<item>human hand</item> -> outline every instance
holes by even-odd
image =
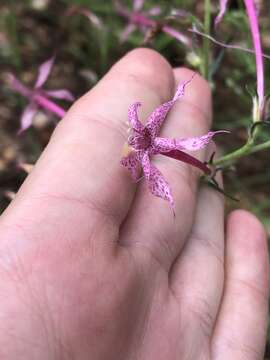
[[[117,63],[96,87],[74,104],[64,119],[57,127],[47,148],[14,200],[2,216],[0,223],[0,359],[26,359],[157,360],[200,359],[219,360],[262,359],[266,333],[269,291],[269,264],[265,233],[261,224],[252,214],[238,210],[229,215],[224,232],[224,209],[222,195],[206,187],[198,187],[199,172],[188,165],[163,157],[154,159],[172,187],[175,203],[176,218],[174,219],[167,203],[150,194],[144,181],[135,184],[120,163],[122,147],[127,137],[126,128],[127,110],[130,104],[136,101],[142,101],[142,119],[158,105],[171,97],[178,81],[190,79],[191,71],[184,69],[172,70],[163,58],[151,50],[139,49],[130,53]],[[184,98],[175,104],[162,130],[163,134],[173,137],[194,136],[206,133],[211,123],[211,98],[208,84],[197,75],[187,89]],[[203,161],[206,155],[203,150],[196,155]]]

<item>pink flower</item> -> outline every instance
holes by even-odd
[[[130,21],[126,27],[122,32],[119,39],[123,42],[127,40],[130,34],[134,32],[138,28],[145,33],[148,29],[152,29],[159,28],[163,32],[178,40],[188,47],[191,47],[191,40],[187,36],[171,27],[165,24],[161,24],[156,20],[150,17],[160,15],[161,11],[160,7],[157,6],[153,7],[147,11],[142,11],[144,0],[133,0],[133,6],[131,12],[122,5],[121,1],[115,0],[115,6],[119,14],[128,19]]]
[[[161,154],[184,162],[196,167],[209,174],[210,170],[206,164],[186,153],[183,150],[193,151],[198,150],[206,146],[210,141],[214,135],[223,131],[210,132],[205,135],[197,137],[176,139],[171,139],[157,136],[168,113],[176,101],[184,96],[185,87],[191,80],[184,82],[180,83],[172,100],[161,105],[153,111],[146,121],[146,125],[142,124],[138,117],[138,107],[142,105],[137,102],[131,105],[128,111],[128,118],[131,128],[131,134],[128,139],[128,154],[121,159],[121,164],[129,170],[134,180],[139,178],[141,167],[149,186],[150,192],[154,195],[168,201],[172,209],[174,209],[174,202],[170,186],[162,174],[155,165],[151,163],[150,156]]]
[[[260,34],[258,22],[256,6],[253,0],[244,0],[249,21],[253,42],[253,47],[254,45],[256,63],[257,83],[258,106],[258,110],[256,112],[256,102],[254,102],[254,121],[260,120],[263,110],[265,101],[264,92],[264,74],[263,57],[261,45]]]
[[[50,97],[52,98],[61,99],[69,101],[74,101],[74,97],[69,91],[65,89],[53,90],[44,90],[43,86],[49,76],[54,62],[54,57],[45,62],[39,67],[39,71],[37,79],[33,89],[30,89],[21,83],[13,74],[9,74],[10,76],[10,81],[12,89],[25,97],[29,99],[29,103],[26,107],[22,115],[21,120],[20,133],[29,128],[32,124],[33,119],[39,107],[40,107],[55,114],[61,118],[65,115],[65,110],[60,107],[49,99]]]

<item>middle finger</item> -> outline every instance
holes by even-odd
[[[169,183],[172,188],[175,205],[175,218],[170,210],[167,202],[153,196],[149,191],[147,182],[143,180],[138,187],[137,193],[133,205],[121,230],[120,242],[128,246],[139,246],[147,249],[154,258],[165,268],[169,269],[172,263],[178,254],[191,228],[193,221],[196,198],[197,180],[201,172],[189,165],[168,158],[164,156],[157,156],[153,161]],[[189,137],[198,136],[206,133],[211,123],[211,95],[209,86],[204,79],[197,75],[186,88],[184,97],[175,104],[160,135],[172,138]],[[189,80],[192,76],[193,72],[186,69],[177,69],[175,72],[175,87],[181,81]],[[199,151],[194,155],[202,161],[205,159],[205,151]]]

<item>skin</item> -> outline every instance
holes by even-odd
[[[172,187],[176,206],[176,218],[174,219],[167,202],[151,196],[144,181],[132,182],[129,174],[119,163],[123,145],[127,138],[127,106],[136,101],[142,101],[141,120],[145,118],[154,108],[171,97],[179,80],[188,80],[193,72],[186,69],[172,69],[165,59],[152,50],[138,49],[128,54],[115,65],[94,89],[77,101],[57,127],[48,145],[31,174],[22,186],[15,199],[0,218],[0,359],[42,359],[119,360],[206,360],[262,360],[266,336],[269,292],[269,263],[265,231],[259,221],[251,214],[242,210],[233,211],[224,221],[224,200],[218,192],[198,185],[199,172],[188,165],[163,157],[153,159]],[[200,135],[207,132],[211,124],[211,96],[208,84],[198,74],[187,88],[185,97],[174,106],[161,132],[162,136],[178,137]],[[195,154],[200,160],[206,159],[206,153],[202,151]]]

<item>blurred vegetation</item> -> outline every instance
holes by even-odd
[[[192,39],[192,49],[188,49],[175,39],[158,31],[145,41],[145,34],[138,30],[131,34],[123,44],[119,40],[119,36],[128,22],[117,13],[113,1],[87,0],[30,0],[26,1],[2,0],[0,6],[0,79],[1,83],[0,94],[0,206],[2,211],[8,204],[11,198],[9,191],[16,192],[26,176],[25,172],[18,167],[18,163],[34,163],[47,143],[57,120],[53,115],[40,111],[36,116],[32,127],[18,137],[17,133],[21,114],[27,101],[11,90],[6,80],[6,73],[12,71],[25,84],[32,84],[35,78],[40,64],[55,54],[57,59],[46,87],[50,89],[65,88],[73,92],[77,98],[90,89],[114,63],[128,51],[139,46],[147,46],[155,49],[165,56],[173,66],[187,66],[200,71],[203,59],[203,38],[188,31],[195,23],[197,28],[203,31],[204,11],[204,1],[187,0],[145,1],[145,10],[157,5],[163,9],[158,21],[165,22]],[[247,138],[247,129],[251,124],[252,100],[246,88],[255,88],[256,82],[255,60],[253,55],[242,51],[226,49],[209,42],[209,71],[211,84],[213,91],[214,117],[214,129],[229,129],[232,135],[218,138],[223,154],[241,146]],[[227,201],[227,209],[242,207],[248,209],[257,215],[264,223],[270,236],[270,182],[269,151],[263,151],[243,159],[233,168],[225,173],[226,192],[238,198],[240,202]],[[214,29],[213,19],[218,10],[218,1],[211,0],[211,35],[222,42],[238,44],[244,47],[252,48],[251,38],[242,0],[230,1],[230,7],[218,29]],[[260,1],[260,23],[264,53],[270,54],[270,1]],[[96,26],[85,16],[77,12],[67,16],[70,7],[75,5],[84,6],[98,17],[102,23],[101,27]],[[270,91],[270,60],[265,60],[266,92]],[[171,18],[173,8],[185,10],[185,16]],[[132,1],[121,1],[127,8],[132,9]],[[270,130],[265,126],[264,138],[270,137]]]

